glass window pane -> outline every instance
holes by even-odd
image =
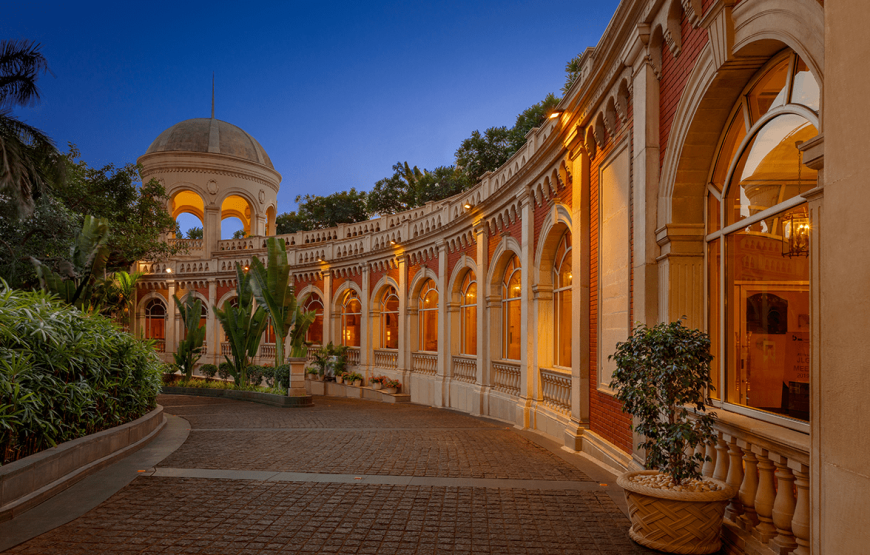
[[[322,345],[323,341],[323,315],[322,311],[318,311],[315,319],[309,327],[307,333],[306,340],[315,345]]]
[[[782,217],[787,213],[780,213],[764,221],[762,225],[753,225],[727,236],[726,243],[726,354],[728,370],[726,392],[728,401],[803,420],[809,420],[809,260],[806,256],[782,257]],[[806,214],[806,204],[789,211],[793,213]]]
[[[426,310],[421,312],[423,316],[422,320],[423,330],[421,348],[421,350],[428,351],[437,351],[438,347],[438,310]]]
[[[557,320],[558,332],[556,335],[558,343],[556,346],[556,355],[557,353],[556,365],[564,367],[571,367],[571,328],[572,320],[571,316],[572,312],[572,293],[571,288],[558,292],[556,296],[557,310]]]
[[[519,300],[513,300],[505,303],[505,338],[504,340],[505,344],[504,355],[506,359],[515,360],[519,360],[521,351],[520,347],[521,335],[521,304]]]
[[[354,299],[347,303],[346,312],[351,313],[361,313],[361,305],[359,301]]]
[[[395,349],[398,347],[398,313],[382,313],[381,317],[383,324],[381,344],[382,348]]]
[[[720,202],[713,194],[707,193],[707,234],[711,233],[720,229]]]
[[[772,108],[783,105],[787,94],[786,87],[790,57],[786,57],[767,72],[752,89],[747,96],[752,121],[755,122]]]
[[[470,284],[466,290],[464,298],[464,304],[473,304],[477,302],[476,299],[477,287],[476,282]]]
[[[746,135],[746,125],[742,108],[736,112],[728,129],[718,156],[712,177],[712,183],[718,191],[722,191],[729,167]]]
[[[507,284],[506,297],[509,298],[519,298],[521,291],[521,271],[517,270],[511,275]]]
[[[817,171],[803,165],[800,151],[796,147],[817,134],[816,128],[803,117],[793,114],[785,114],[771,120],[761,128],[743,153],[732,177],[727,196],[728,202],[728,224],[734,223],[807,191],[816,185]]]
[[[563,260],[561,265],[558,283],[558,287],[568,287],[572,285],[572,280],[573,276],[572,271],[572,251],[568,251]]]
[[[711,381],[716,390],[710,391],[710,396],[715,399],[721,399],[720,369],[721,365],[719,348],[720,344],[720,264],[720,240],[716,239],[708,244],[708,331],[711,341],[711,353],[714,357],[710,364],[711,376]]]
[[[817,82],[805,63],[799,58],[798,58],[795,70],[791,101],[795,103],[801,104],[817,112],[819,111],[820,88]]]
[[[463,344],[462,353],[469,355],[476,355],[477,351],[476,330],[477,332],[476,305],[467,306],[462,309],[463,313],[462,317],[463,323]]]

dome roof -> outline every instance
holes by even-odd
[[[239,127],[223,121],[212,118],[193,118],[178,123],[168,128],[159,135],[147,149],[146,154],[171,151],[214,153],[242,158],[252,162],[264,165],[274,170],[270,158],[260,144],[251,136]]]

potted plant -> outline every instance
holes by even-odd
[[[312,380],[316,380],[317,378],[318,373],[318,369],[314,367],[308,367],[306,370],[306,374],[309,379]]]
[[[340,372],[342,373],[336,373],[336,383],[340,384],[343,382],[344,372]]]
[[[671,553],[704,554],[717,552],[721,546],[720,534],[725,506],[735,494],[734,488],[721,481],[702,477],[700,465],[710,459],[695,450],[717,442],[714,429],[715,413],[707,413],[707,394],[712,388],[709,365],[711,359],[709,337],[702,331],[685,327],[677,321],[649,328],[641,324],[636,327],[627,341],[618,344],[615,353],[609,357],[617,364],[610,386],[616,390],[616,399],[623,403],[622,410],[635,418],[634,431],[644,437],[638,447],[646,452],[645,471],[626,472],[616,482],[624,489],[632,525],[628,533],[633,540],[647,547]]]
[[[361,374],[354,372],[348,372],[343,375],[343,378],[346,383],[351,384],[357,387],[360,387],[364,378]]]
[[[398,380],[390,379],[386,379],[383,383],[383,388],[382,392],[384,393],[393,394],[397,393],[400,388],[402,387],[401,384]]]
[[[371,378],[370,383],[371,388],[375,390],[381,390],[384,386],[384,382],[389,379],[385,376],[378,376]]]

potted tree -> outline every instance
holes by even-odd
[[[645,471],[625,472],[616,482],[624,489],[632,524],[629,534],[633,540],[647,547],[671,553],[704,554],[717,552],[721,546],[720,535],[725,505],[735,494],[734,488],[721,481],[702,477],[699,466],[709,458],[695,450],[717,442],[714,429],[715,413],[707,413],[707,392],[712,390],[709,363],[711,359],[709,337],[701,331],[687,328],[678,321],[649,328],[642,324],[636,327],[627,341],[618,344],[615,353],[609,357],[617,364],[610,386],[616,390],[616,399],[622,402],[622,410],[635,418],[633,430],[644,437],[638,447],[646,452]]]

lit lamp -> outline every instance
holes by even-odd
[[[549,115],[549,119],[553,119],[557,118],[563,114],[565,110],[557,110],[559,109],[555,110]]]
[[[782,255],[790,257],[803,256],[808,256],[809,252],[810,228],[810,221],[808,215],[801,213],[794,213],[783,216]]]
[[[172,273],[172,269],[168,267],[165,269],[166,273]]]
[[[472,207],[473,206],[469,203],[467,201],[464,205],[464,209],[466,210],[470,210]]]
[[[250,266],[246,265],[243,267],[243,271],[246,273],[248,272],[250,268],[248,267]]]

